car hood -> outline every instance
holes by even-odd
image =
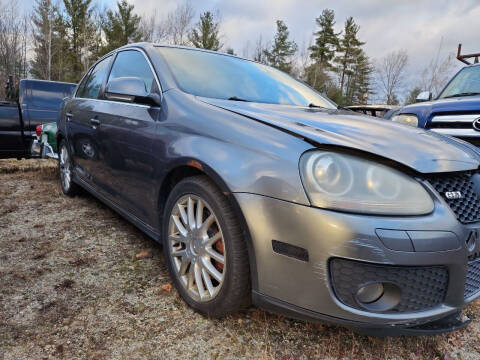
[[[370,117],[356,114],[352,112],[340,110],[331,110],[284,105],[254,103],[206,98],[199,98],[199,100],[220,108],[242,115],[288,132],[293,133],[320,145],[332,145],[362,151],[388,159],[404,165],[421,173],[446,172],[471,170],[479,167],[480,155],[468,145],[450,138],[420,129]]]
[[[427,109],[432,112],[448,112],[471,111],[473,110],[480,111],[480,96],[467,96],[463,97],[444,98],[436,100],[409,105],[403,108],[402,113],[404,109],[416,108],[421,109]]]

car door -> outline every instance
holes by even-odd
[[[97,130],[102,168],[102,172],[98,180],[105,195],[126,210],[144,222],[149,223],[151,204],[155,197],[153,177],[154,169],[154,162],[151,152],[156,123],[161,107],[142,104],[107,100],[104,95],[102,102],[98,105],[97,112],[100,123]],[[121,77],[137,77],[143,80],[147,91],[160,93],[158,81],[146,56],[139,50],[129,49],[118,52],[111,68],[108,81]]]
[[[99,101],[98,99],[101,89],[105,82],[112,56],[110,56],[98,62],[87,74],[83,79],[74,97],[68,104],[66,108],[66,136],[71,149],[76,173],[85,181],[96,188],[98,187],[98,183],[97,179],[102,170],[99,161],[99,146],[97,137],[98,133],[97,129],[98,121],[97,109]]]
[[[17,104],[13,102],[0,102],[0,158],[21,157],[25,156],[25,146],[23,140],[23,136],[21,119],[19,115],[19,108]]]

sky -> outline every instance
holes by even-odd
[[[360,27],[359,38],[366,43],[364,47],[368,56],[374,61],[378,61],[390,52],[406,48],[409,54],[408,78],[413,79],[418,76],[436,54],[441,43],[441,57],[456,51],[458,44],[462,43],[465,52],[480,52],[480,43],[477,39],[480,28],[480,0],[317,0],[189,0],[196,11],[196,18],[205,10],[219,11],[221,18],[221,31],[225,45],[234,49],[237,54],[241,56],[246,43],[250,42],[252,50],[260,33],[265,41],[272,39],[276,28],[275,21],[280,18],[287,24],[292,37],[300,47],[312,40],[312,35],[315,30],[315,20],[325,8],[333,9],[336,15],[337,31],[341,29],[346,18],[352,15]],[[135,5],[137,14],[151,14],[154,9],[159,16],[175,9],[176,5],[184,0],[128,0]],[[100,6],[114,6],[116,0],[96,0]],[[27,8],[31,7],[34,0],[18,0]],[[455,61],[453,73],[462,66],[459,62]]]

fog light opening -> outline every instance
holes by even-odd
[[[358,300],[363,303],[368,304],[372,303],[376,301],[382,296],[384,292],[384,288],[382,283],[372,283],[367,285],[363,286],[358,290],[356,295]]]
[[[397,306],[401,299],[401,290],[397,285],[387,282],[376,282],[362,285],[355,294],[355,298],[358,304],[367,310],[377,312],[381,312],[390,310]]]

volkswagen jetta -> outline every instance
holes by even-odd
[[[109,53],[95,63],[82,79],[73,96],[65,101],[58,123],[59,171],[63,193],[73,195],[83,187],[124,216],[151,237],[162,243],[168,268],[178,292],[191,307],[208,316],[223,316],[253,304],[300,319],[319,320],[384,334],[446,331],[464,326],[469,322],[458,314],[465,305],[480,296],[480,177],[478,152],[468,144],[430,132],[345,111],[304,84],[269,66],[228,55],[197,49],[141,43],[126,46]]]

